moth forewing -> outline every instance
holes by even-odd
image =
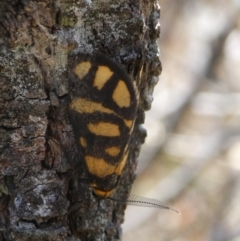
[[[101,197],[108,197],[113,191],[116,185],[128,158],[128,147],[137,111],[137,99],[136,88],[124,69],[117,62],[99,53],[94,54],[79,54],[72,63],[70,68],[71,70],[69,82],[70,82],[69,89],[70,97],[69,112],[77,147],[83,158],[84,165],[89,176],[90,184],[93,188],[95,194]]]

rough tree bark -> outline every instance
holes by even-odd
[[[72,56],[81,52],[88,53],[98,51],[103,52],[123,65],[132,79],[141,79],[138,89],[141,94],[137,119],[131,141],[131,152],[119,184],[114,194],[116,199],[124,199],[129,194],[134,177],[140,146],[143,142],[145,137],[145,132],[141,125],[144,120],[144,110],[150,109],[153,88],[158,79],[161,69],[156,42],[160,30],[158,24],[160,11],[156,1],[133,0],[129,1],[101,0],[58,1],[48,0],[17,0],[9,1],[0,0],[0,165],[0,240],[121,240],[121,230],[120,225],[123,221],[125,206],[110,200],[97,200],[92,194],[92,190],[85,181],[86,176],[75,145],[72,128],[68,116],[68,64]],[[78,204],[73,212],[68,212]]]

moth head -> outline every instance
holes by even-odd
[[[96,177],[92,177],[92,179],[90,185],[93,189],[93,194],[101,198],[106,198],[112,194],[116,187],[118,182],[119,176],[113,174],[103,178],[99,179]]]
[[[96,188],[93,189],[94,194],[101,198],[106,198],[110,196],[113,192],[113,190],[107,191],[100,190]]]

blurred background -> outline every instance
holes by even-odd
[[[131,192],[146,197],[158,199],[180,211],[181,215],[171,211],[149,208],[128,206],[123,227],[123,241],[169,241],[173,240],[184,241],[240,241],[240,90],[240,0],[158,0],[161,7],[161,35],[159,42],[163,71],[154,92],[154,99],[151,111],[146,113],[146,122],[145,127],[149,133],[139,158],[138,175]]]

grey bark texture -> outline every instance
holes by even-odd
[[[140,96],[138,115],[131,141],[131,152],[127,163],[113,197],[124,201],[130,191],[137,163],[136,159],[145,137],[145,131],[141,126],[144,120],[144,111],[150,108],[152,100],[152,92],[161,70],[156,41],[160,31],[158,23],[160,15],[160,10],[155,0],[144,1],[138,0],[127,1],[103,0],[56,1],[50,0],[34,1],[26,0],[0,1],[0,189],[0,240],[60,240],[121,240],[121,223],[123,222],[125,206],[110,200],[99,200],[92,195],[92,191],[86,181],[86,174],[81,162],[75,143],[72,129],[68,116],[68,66],[72,56],[82,53],[102,52],[114,59],[125,67],[132,79],[138,79]]]

